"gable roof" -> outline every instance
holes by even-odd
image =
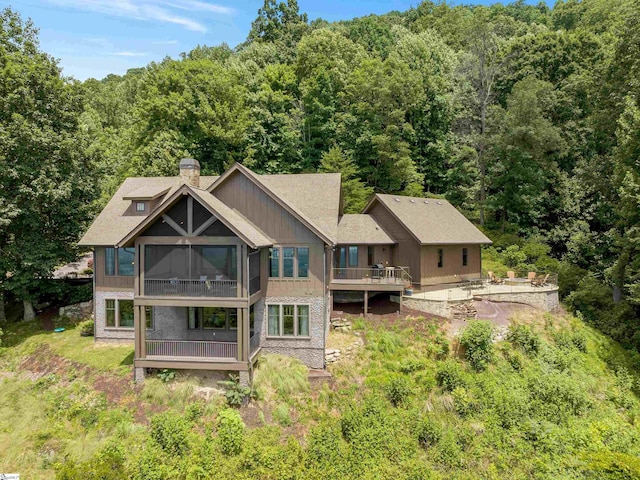
[[[162,199],[167,198],[182,185],[181,178],[177,177],[132,177],[125,179],[121,185],[77,244],[81,246],[114,246],[148,217],[144,215],[123,215],[131,205],[131,194],[141,189],[162,189],[167,192],[156,197]],[[201,185],[208,187],[218,178],[204,176],[200,178]],[[158,207],[148,214],[153,214]]]
[[[213,182],[207,190],[214,195],[215,189],[236,172],[246,176],[275,201],[326,243],[330,245],[335,245],[337,240],[337,223],[338,209],[332,219],[326,214],[330,208],[325,208],[322,204],[329,196],[323,193],[322,197],[317,196],[318,189],[317,182],[331,188],[335,188],[336,183],[339,191],[340,185],[339,179],[341,174],[295,174],[296,180],[292,181],[292,175],[259,175],[239,163],[235,163],[226,172]],[[272,177],[286,177],[272,179]],[[300,205],[305,205],[301,209]]]
[[[369,212],[374,204],[379,203],[383,206],[403,225],[420,244],[425,245],[466,244],[488,244],[493,243],[460,212],[446,200],[429,198],[410,197],[397,195],[376,194],[365,208],[364,213]]]
[[[158,185],[150,184],[152,185],[146,185],[136,189],[133,191],[123,196],[123,200],[152,200],[157,198],[163,195],[169,191],[171,187]]]
[[[386,245],[395,244],[396,242],[377,222],[373,216],[366,214],[344,214],[341,218],[338,224],[338,244],[373,244]]]
[[[251,222],[238,212],[228,206],[218,199],[211,195],[206,190],[183,184],[164,200],[164,202],[157,208],[138,225],[115,245],[121,246],[130,242],[160,216],[184,194],[189,194],[200,203],[213,215],[248,245],[253,248],[259,248],[273,245],[274,242]]]

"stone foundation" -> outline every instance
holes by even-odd
[[[135,367],[134,370],[134,382],[137,383],[143,383],[145,378],[145,369],[140,367]]]
[[[106,327],[106,322],[105,299],[126,299],[133,300],[134,294],[132,290],[127,291],[95,291],[95,336],[96,340],[130,340],[132,343],[134,339],[134,328],[110,328]]]

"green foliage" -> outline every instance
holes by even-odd
[[[228,455],[236,455],[242,451],[245,433],[245,425],[239,413],[233,409],[225,409],[220,412],[216,418],[216,430],[218,434],[218,439],[222,451]]]
[[[448,360],[440,364],[436,372],[436,380],[439,386],[440,386],[446,391],[450,392],[457,388],[464,388],[467,384],[464,373],[460,364],[453,360]]]
[[[225,395],[228,405],[232,407],[238,407],[246,402],[252,394],[252,390],[250,387],[241,385],[240,380],[238,375],[229,374],[229,380],[218,381],[218,384],[225,388]]]
[[[176,374],[175,370],[171,369],[163,369],[158,372],[157,371],[156,377],[165,383],[168,383],[174,380],[176,376]]]
[[[86,320],[86,321],[79,323],[78,326],[80,329],[80,334],[83,336],[93,336],[94,334],[94,321],[92,320]]]
[[[535,332],[534,331],[531,326],[525,325],[511,324],[507,336],[507,340],[519,348],[525,353],[530,356],[534,356],[540,351],[541,341],[540,335]]]
[[[309,391],[308,368],[298,360],[284,356],[271,354],[261,356],[257,367],[254,373],[253,386],[258,397],[268,400],[276,396],[286,399]]]
[[[387,384],[386,389],[387,397],[394,406],[399,406],[405,404],[409,399],[413,391],[411,381],[405,376],[396,376]]]
[[[85,462],[78,463],[72,462],[64,462],[56,465],[56,480],[119,480],[127,476],[125,465],[126,455],[122,448],[116,443],[110,443],[90,459]]]
[[[494,328],[490,321],[471,321],[462,334],[460,338],[460,344],[465,350],[465,358],[475,370],[480,371],[486,369],[493,357],[493,350]]]
[[[182,455],[189,450],[189,433],[192,426],[187,419],[180,415],[169,412],[165,412],[151,417],[149,436],[168,454],[173,455]]]
[[[275,420],[279,424],[284,427],[291,426],[292,422],[289,410],[289,407],[285,404],[280,404],[272,411],[272,415]]]
[[[438,444],[442,437],[443,433],[442,425],[429,416],[427,416],[421,420],[418,426],[417,433],[417,437],[418,441],[423,448],[428,448]]]

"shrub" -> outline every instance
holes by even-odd
[[[170,454],[181,455],[188,450],[188,438],[191,425],[184,417],[169,412],[165,412],[154,416],[151,420],[150,431],[151,438],[165,451]]]
[[[448,340],[445,335],[440,333],[434,337],[429,345],[429,354],[433,356],[435,359],[440,360],[445,359],[449,355],[450,345]]]
[[[225,397],[229,406],[236,407],[240,406],[245,403],[252,394],[252,390],[250,387],[241,385],[238,375],[229,374],[229,380],[218,381],[218,384],[226,388]]]
[[[464,387],[456,387],[451,393],[454,403],[454,408],[456,412],[462,417],[466,416],[470,414],[476,409],[476,405],[467,391]]]
[[[216,419],[216,427],[221,448],[223,452],[229,455],[237,455],[242,449],[244,441],[245,425],[239,413],[233,409],[223,409],[218,415]]]
[[[391,354],[395,353],[398,349],[402,347],[403,345],[402,339],[396,334],[392,332],[387,331],[383,331],[378,334],[376,339],[371,343],[372,348],[384,354]]]
[[[365,459],[378,458],[390,452],[397,444],[397,437],[394,431],[394,427],[391,423],[392,416],[387,413],[388,409],[384,401],[374,397],[369,397],[364,400],[360,406],[353,406],[342,415],[341,422],[343,437],[349,442],[354,459],[359,462]]]
[[[399,376],[394,378],[387,384],[385,389],[388,398],[395,407],[405,403],[413,392],[410,380],[404,376]]]
[[[425,448],[436,445],[442,437],[442,426],[434,420],[429,417],[425,417],[418,425],[417,438],[420,445]]]
[[[522,350],[526,354],[531,356],[535,355],[539,352],[541,343],[541,338],[530,326],[524,325],[510,325],[507,336],[508,341]]]
[[[412,359],[410,360],[405,360],[401,363],[399,368],[401,372],[406,374],[413,373],[417,371],[425,369],[425,363],[416,359]]]
[[[340,455],[340,431],[333,425],[323,425],[321,424],[311,430],[307,438],[307,459],[310,464],[336,463]]]
[[[80,329],[80,335],[83,336],[94,336],[94,321],[92,320],[88,320],[82,322],[78,325]]]
[[[160,380],[166,383],[167,383],[175,379],[176,375],[176,374],[175,370],[169,369],[161,369],[156,375]]]
[[[193,402],[188,404],[185,408],[185,418],[189,421],[193,422],[200,418],[204,414],[205,406],[202,402],[198,401],[199,402]]]
[[[61,480],[80,480],[91,479],[118,480],[128,477],[125,467],[125,454],[120,446],[110,443],[86,462],[78,463],[71,461],[66,461],[62,464],[57,464],[56,467],[57,472],[56,479]]]
[[[470,364],[475,370],[480,371],[486,369],[492,358],[493,354],[493,349],[494,329],[492,324],[488,321],[477,320],[469,322],[469,326],[464,331],[460,339],[460,344],[465,350],[465,357]]]
[[[442,363],[436,372],[436,380],[439,386],[440,386],[446,391],[450,392],[459,387],[464,387],[468,386],[464,377],[464,373],[459,363],[453,360],[449,360]]]
[[[292,421],[290,415],[288,406],[285,404],[280,404],[272,411],[272,415],[275,420],[282,426],[286,427],[291,425]]]
[[[585,334],[581,331],[576,331],[571,333],[571,341],[574,347],[581,352],[586,353],[587,349],[587,339]]]
[[[519,351],[515,350],[512,351],[507,349],[504,353],[505,358],[510,365],[514,370],[518,372],[522,371],[524,364],[524,358],[523,354]]]

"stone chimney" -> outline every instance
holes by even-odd
[[[182,183],[199,188],[200,180],[200,165],[198,161],[194,159],[189,158],[185,158],[180,161],[179,167],[180,173],[180,178]]]

